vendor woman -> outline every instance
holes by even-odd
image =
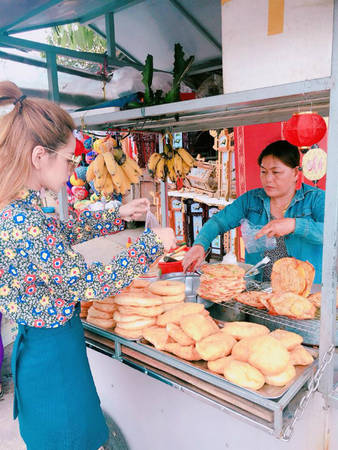
[[[0,104],[13,104],[13,110],[3,117],[0,123],[0,162],[1,166],[0,191],[0,310],[19,324],[12,357],[12,369],[15,392],[14,401],[14,418],[18,417],[21,435],[29,450],[96,450],[108,440],[108,431],[88,363],[82,325],[79,317],[80,301],[94,298],[99,300],[117,293],[146,271],[161,254],[175,245],[174,233],[170,228],[146,230],[135,244],[115,257],[106,265],[99,263],[87,265],[83,257],[72,249],[72,245],[90,239],[102,231],[102,235],[120,230],[123,219],[138,219],[149,207],[148,199],[137,199],[115,210],[100,212],[85,211],[77,221],[61,222],[53,218],[47,218],[42,212],[39,191],[44,188],[58,193],[74,169],[74,153],[76,141],[72,133],[74,124],[70,116],[56,104],[45,100],[25,97],[14,83],[0,81]]]
[[[250,264],[255,264],[267,254],[270,258],[270,262],[263,270],[263,281],[269,281],[273,262],[280,258],[289,256],[305,261],[309,261],[315,268],[315,283],[321,283],[324,210],[325,194],[323,190],[302,183],[300,189],[296,189],[299,172],[300,157],[298,148],[287,141],[281,140],[272,143],[263,150],[258,158],[262,188],[255,189],[248,191],[207,221],[200,231],[194,245],[186,255],[183,262],[184,271],[188,271],[198,267],[204,259],[205,252],[209,247],[214,238],[218,235],[240,226],[242,219],[246,219],[254,226],[262,228],[255,235],[256,240],[266,235],[268,238],[275,237],[277,244],[275,248],[253,253],[246,252],[245,261]]]

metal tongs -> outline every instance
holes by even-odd
[[[203,275],[202,274],[202,272],[198,269],[195,268],[195,265],[192,270],[193,271],[188,272],[188,270],[185,274],[185,276],[187,276],[195,274],[199,276]],[[206,252],[204,256],[204,260],[208,257],[211,251],[211,246]]]
[[[259,272],[258,268],[261,268],[267,264],[271,261],[269,257],[267,256],[264,257],[264,258],[251,268],[245,273],[244,278],[248,278],[250,276],[258,274]]]

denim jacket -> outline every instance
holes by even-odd
[[[315,283],[321,283],[322,263],[322,250],[325,194],[323,190],[304,184],[295,194],[283,217],[296,219],[295,231],[288,235],[284,236],[288,255],[304,261],[308,261],[315,267]],[[241,220],[245,218],[255,225],[265,226],[271,219],[270,206],[270,199],[262,188],[258,188],[249,191],[239,197],[232,203],[208,220],[200,231],[193,245],[202,245],[206,251],[216,236],[239,226]],[[245,253],[245,261],[250,264],[255,264],[264,257],[264,252],[250,253]]]

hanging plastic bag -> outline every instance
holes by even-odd
[[[245,246],[247,252],[252,253],[263,252],[267,250],[270,250],[276,247],[277,243],[275,236],[270,238],[265,235],[257,240],[254,236],[259,232],[263,225],[256,225],[252,223],[246,219],[241,220],[241,228],[242,236]]]
[[[159,228],[160,226],[160,225],[155,215],[149,209],[147,212],[146,216],[145,225],[145,229],[150,229]]]

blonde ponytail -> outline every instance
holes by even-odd
[[[75,126],[69,114],[56,104],[47,100],[36,98],[27,98],[15,84],[9,81],[0,82],[0,106],[14,104],[13,110],[0,119],[0,208],[2,208],[14,199],[24,187],[31,174],[31,156],[33,148],[38,145],[56,150],[66,144]]]

